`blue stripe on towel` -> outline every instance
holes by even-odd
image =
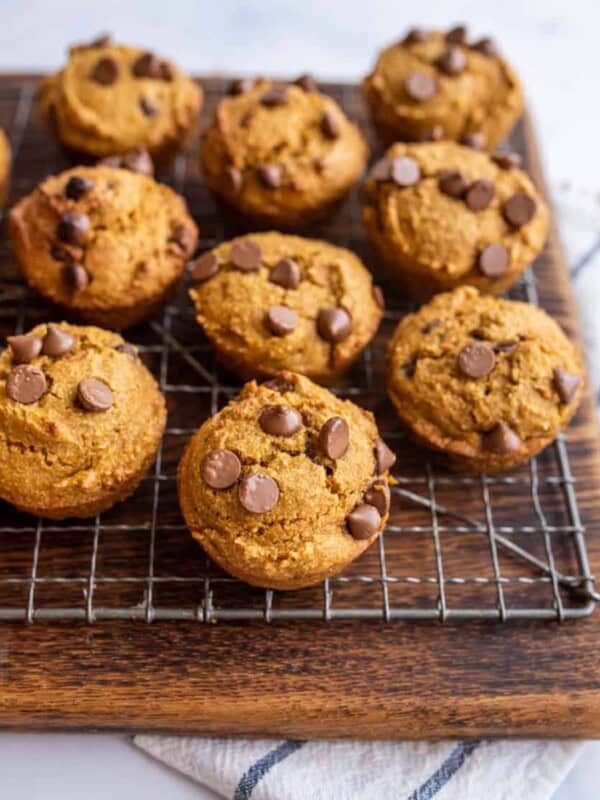
[[[306,743],[303,741],[295,741],[287,740],[267,753],[252,765],[241,778],[236,788],[233,796],[233,800],[249,800],[256,786],[271,769],[274,766],[301,748]]]
[[[480,740],[461,741],[452,751],[435,773],[416,790],[411,794],[408,800],[429,800],[440,791],[460,768],[473,751],[481,744]]]

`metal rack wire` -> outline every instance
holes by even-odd
[[[382,356],[386,338],[409,306],[391,292],[381,334],[336,391],[376,411],[381,430],[398,455],[391,521],[378,543],[342,575],[315,588],[285,594],[253,589],[221,573],[191,540],[179,514],[175,489],[175,467],[186,441],[208,415],[213,414],[239,390],[236,380],[222,370],[194,321],[184,285],[159,318],[130,332],[130,337],[158,379],[169,408],[168,426],[151,472],[131,499],[94,519],[55,523],[33,519],[0,503],[0,620],[40,621],[45,620],[191,620],[206,622],[232,620],[363,619],[367,620],[572,619],[590,614],[597,599],[564,435],[525,468],[505,477],[464,477],[446,472],[434,458],[408,444],[382,394]],[[66,167],[64,156],[48,138],[31,110],[35,83],[30,79],[5,79],[0,82],[0,123],[10,135],[14,158],[13,201],[27,192],[46,174]],[[17,275],[4,234],[0,242],[0,334],[20,333],[47,317],[48,312],[25,288]],[[196,172],[195,155],[179,157],[171,175],[161,176],[186,196],[201,229],[201,249],[207,249],[236,231],[219,214]],[[359,224],[359,201],[355,192],[334,221],[315,233],[368,255]],[[325,89],[366,126],[356,87],[330,85]],[[529,270],[513,291],[513,295],[538,303],[535,278]],[[205,83],[209,114],[224,90],[224,81]]]

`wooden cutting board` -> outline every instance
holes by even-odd
[[[412,738],[488,736],[600,737],[600,613],[585,618],[561,624],[555,621],[384,622],[375,620],[252,621],[211,624],[186,621],[131,621],[0,623],[0,725],[14,728],[155,731],[299,737]],[[0,80],[0,123],[11,131],[20,152],[13,187],[13,200],[30,190],[49,168],[62,169],[65,159],[41,130],[30,107],[32,81],[8,76]],[[600,569],[600,463],[594,405],[589,392],[569,432],[569,452],[592,571]],[[574,336],[578,328],[567,269],[555,229],[535,270],[542,302]],[[536,182],[543,187],[543,179],[532,129],[526,117],[513,138]],[[468,573],[471,543],[449,536],[442,544],[447,575]],[[357,87],[328,86],[352,114],[368,129]],[[421,543],[399,533],[401,561],[415,570],[432,571],[421,562]],[[342,213],[320,235],[362,248]],[[504,495],[498,505],[498,520],[518,525],[523,512],[518,496]],[[0,570],[16,567],[23,538],[17,530],[0,552]],[[192,177],[190,201],[193,213],[201,218],[208,200],[197,176]],[[75,569],[75,549],[52,552],[59,544],[43,535],[53,559]],[[402,501],[394,506],[393,524],[406,526],[414,511]],[[363,604],[361,584],[347,584],[343,600],[350,606]],[[471,584],[459,587],[475,606],[483,602],[483,588]],[[223,90],[224,81],[204,79],[212,105]],[[4,234],[1,247],[3,275],[12,268]],[[417,593],[400,596],[399,605],[424,602]],[[473,499],[460,508],[466,516],[478,513]],[[517,585],[516,599],[532,589],[526,582]],[[400,464],[423,458],[411,449]],[[11,511],[0,506],[0,527]],[[536,576],[527,566],[519,565],[520,572]],[[32,555],[23,547],[23,561]],[[385,419],[390,409],[380,408]]]

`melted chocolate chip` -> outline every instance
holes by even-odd
[[[223,171],[222,181],[223,189],[230,194],[238,194],[242,187],[243,181],[243,177],[241,172],[237,167],[229,166]]]
[[[441,192],[453,198],[459,198],[464,195],[469,185],[467,180],[460,171],[445,170],[440,175],[438,179],[438,186]]]
[[[251,78],[244,78],[240,79],[237,79],[232,82],[229,87],[228,92],[229,95],[235,96],[247,93],[253,88],[255,84],[255,80]]]
[[[536,202],[533,197],[523,192],[517,192],[504,202],[502,209],[503,215],[506,221],[511,225],[515,227],[520,227],[530,222],[536,212]]]
[[[94,412],[104,412],[111,408],[113,404],[113,394],[111,389],[103,380],[95,378],[86,378],[79,382],[77,389],[77,398],[81,407],[87,411]]]
[[[283,166],[279,164],[264,163],[258,165],[256,169],[259,180],[266,188],[273,189],[278,188],[282,185],[283,179]]]
[[[450,46],[436,61],[436,66],[444,73],[451,76],[457,75],[463,72],[466,66],[466,58],[465,54],[461,48],[457,46]]]
[[[177,222],[174,226],[168,240],[172,244],[184,254],[190,254],[194,246],[194,236],[192,230],[183,224]]]
[[[516,432],[505,423],[501,422],[483,436],[483,444],[486,449],[499,454],[507,454],[515,451],[521,448],[523,443]]]
[[[494,344],[492,348],[496,354],[502,353],[506,353],[508,354],[514,352],[518,347],[518,342],[503,342]]]
[[[302,416],[296,409],[279,404],[280,405],[270,405],[263,408],[259,417],[259,424],[262,430],[269,435],[287,437],[291,436],[301,429],[302,425]]]
[[[151,157],[148,151],[142,148],[137,148],[121,154],[117,154],[105,157],[98,162],[100,165],[115,168],[121,168],[146,175],[153,176],[154,172],[154,165]]]
[[[215,253],[208,252],[191,262],[191,273],[193,279],[200,282],[204,282],[214,276],[218,272],[220,265]]]
[[[477,260],[477,264],[480,271],[486,276],[492,278],[499,278],[507,272],[509,265],[509,254],[507,248],[498,243],[493,243],[485,247],[479,254]]]
[[[499,151],[491,155],[492,160],[502,169],[507,170],[520,167],[522,162],[521,156],[515,152],[507,152]]]
[[[18,335],[7,337],[7,343],[12,353],[12,359],[15,364],[26,364],[33,360],[42,351],[42,342],[41,338],[31,334],[25,335]]]
[[[146,117],[151,118],[155,117],[159,111],[158,107],[146,98],[142,97],[139,102],[139,105],[142,112]]]
[[[132,66],[132,74],[138,78],[162,79],[162,74],[161,63],[157,56],[151,52],[145,52],[135,60]]]
[[[90,79],[103,86],[108,86],[115,83],[119,76],[119,66],[115,59],[109,56],[100,58],[90,74]]]
[[[6,389],[7,396],[11,399],[19,403],[28,405],[34,403],[44,395],[47,390],[47,380],[42,370],[37,367],[26,364],[22,364],[12,369],[7,378]]]
[[[469,378],[477,379],[488,375],[494,368],[496,359],[493,351],[488,345],[478,342],[473,342],[463,347],[458,355],[457,364],[460,371],[463,375]]]
[[[421,333],[428,334],[437,328],[441,327],[444,323],[439,319],[433,319],[421,328]]]
[[[318,86],[317,82],[314,77],[308,74],[304,74],[295,80],[294,83],[305,91],[308,92],[318,92]]]
[[[276,305],[269,308],[266,315],[266,321],[272,333],[277,336],[284,336],[288,335],[294,331],[298,324],[298,316],[294,310],[282,305]]]
[[[401,368],[405,376],[410,379],[414,376],[418,360],[416,356],[413,356],[401,366]]]
[[[498,56],[498,50],[494,41],[489,37],[485,37],[470,45],[471,49],[480,53],[481,54],[490,57]]]
[[[432,98],[437,92],[437,81],[431,76],[421,72],[416,72],[407,76],[404,82],[404,88],[410,99],[419,102],[424,102]]]
[[[90,278],[87,272],[83,266],[79,264],[66,264],[63,270],[62,274],[65,281],[70,288],[75,291],[83,291],[90,284]]]
[[[389,489],[386,483],[382,481],[375,481],[367,490],[364,495],[363,498],[364,503],[375,507],[378,511],[382,518],[389,512],[390,502],[390,494]]]
[[[65,193],[66,197],[77,202],[79,200],[93,188],[93,181],[84,177],[76,175],[72,175],[69,179],[65,187]]]
[[[383,439],[378,438],[375,445],[374,450],[376,465],[376,470],[377,474],[381,474],[392,468],[396,462],[396,455],[386,444]]]
[[[287,102],[287,87],[283,86],[275,86],[263,94],[260,100],[261,104],[270,108],[285,105]]]
[[[426,30],[417,28],[413,28],[408,32],[403,40],[403,44],[413,44],[427,42],[430,38],[431,34]]]
[[[476,131],[464,133],[461,139],[462,144],[476,150],[481,150],[485,149],[486,143],[486,138],[483,133]]]
[[[269,380],[262,384],[264,386],[274,391],[284,394],[295,390],[295,385],[291,382],[285,380],[281,378],[274,378]]]
[[[234,266],[239,269],[245,271],[253,271],[259,268],[262,258],[262,251],[259,245],[251,239],[241,239],[232,245],[230,253],[230,259]]]
[[[338,307],[331,307],[319,310],[317,321],[317,327],[319,335],[327,341],[335,343],[342,341],[348,337],[352,331],[352,319],[350,315],[344,308]]]
[[[391,177],[396,185],[403,188],[414,185],[420,180],[421,172],[419,165],[414,159],[406,156],[393,159],[391,163]]]
[[[63,355],[71,350],[75,342],[75,338],[68,332],[55,325],[49,324],[43,341],[42,353],[51,357],[58,357]]]
[[[229,449],[217,449],[209,452],[202,462],[201,469],[201,475],[205,483],[213,489],[222,490],[231,487],[238,479],[241,473],[241,464],[237,455]]]
[[[553,384],[563,404],[569,404],[573,399],[581,382],[581,377],[577,375],[572,374],[561,368],[555,368],[553,372]]]
[[[320,431],[318,443],[320,451],[328,458],[332,460],[336,460],[342,457],[347,451],[349,444],[349,438],[350,434],[348,425],[343,418],[336,416],[329,419],[325,422]]]
[[[376,507],[366,503],[358,505],[346,518],[346,523],[349,531],[353,538],[359,540],[365,540],[371,538],[379,529],[381,525],[381,515]]]
[[[475,212],[481,211],[487,208],[491,203],[495,195],[496,188],[493,181],[486,179],[480,179],[473,182],[469,187],[465,195],[465,202],[469,209]]]
[[[296,261],[290,258],[284,258],[279,261],[270,272],[269,277],[269,281],[282,287],[287,290],[297,289],[302,278],[301,271]]]
[[[454,44],[465,44],[467,39],[467,27],[461,24],[452,28],[446,33],[445,38],[447,42]]]
[[[321,120],[321,129],[324,135],[328,138],[334,140],[340,136],[341,130],[340,123],[334,114],[330,111],[325,111]]]
[[[280,493],[279,488],[275,480],[269,476],[261,473],[250,473],[243,478],[239,485],[238,492],[238,496],[241,504],[247,512],[259,514],[266,513],[272,510],[278,502]]]
[[[85,244],[89,235],[91,226],[90,221],[85,213],[74,211],[64,211],[61,217],[56,230],[57,237],[64,243],[81,246]]]
[[[138,355],[136,348],[128,342],[123,343],[118,345],[113,348],[118,352],[125,354],[131,358],[137,359]]]

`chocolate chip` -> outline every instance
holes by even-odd
[[[141,174],[152,176],[154,175],[154,166],[152,158],[147,150],[140,147],[122,154],[121,159],[121,166],[126,169]]]
[[[132,72],[135,77],[142,78],[160,79],[162,76],[161,63],[155,54],[149,52],[145,52],[135,60],[132,66]]]
[[[492,160],[501,168],[507,170],[520,167],[522,162],[521,156],[515,152],[507,152],[499,151],[491,155]]]
[[[475,212],[481,211],[487,208],[494,198],[496,189],[494,182],[488,179],[479,179],[470,184],[465,195],[465,202],[469,209]]]
[[[515,351],[518,346],[518,342],[503,342],[501,343],[497,343],[493,345],[493,349],[495,353],[511,353]]]
[[[435,63],[438,68],[447,75],[455,76],[463,72],[466,66],[466,57],[462,49],[457,46],[452,46],[439,56]]]
[[[90,231],[90,221],[86,214],[75,211],[65,211],[62,215],[56,230],[57,236],[61,241],[70,244],[82,246],[86,242]]]
[[[363,498],[364,503],[375,507],[378,511],[382,518],[389,512],[390,502],[390,494],[389,489],[386,483],[381,481],[375,481],[367,490],[364,495]]]
[[[352,330],[352,319],[350,315],[344,308],[338,307],[329,307],[319,311],[317,319],[317,328],[320,336],[325,340],[336,343],[342,341],[348,337]]]
[[[420,180],[421,174],[419,164],[412,158],[405,156],[392,159],[391,165],[391,177],[395,184],[403,188],[414,185]]]
[[[414,376],[418,360],[416,356],[413,356],[401,366],[401,368],[405,376],[410,379]]]
[[[70,252],[66,249],[56,243],[52,243],[50,250],[50,254],[53,259],[60,262],[69,262],[72,260],[72,256]]]
[[[281,378],[274,378],[269,380],[262,384],[262,386],[266,387],[272,390],[272,391],[276,391],[282,394],[293,391],[295,390],[295,386],[292,382],[284,380]]]
[[[266,321],[272,333],[277,336],[284,336],[288,335],[294,331],[298,324],[298,316],[294,310],[282,305],[276,305],[269,308],[266,315]]]
[[[52,357],[58,357],[63,355],[71,350],[75,342],[75,338],[68,332],[55,325],[49,324],[43,340],[42,354]]]
[[[454,27],[447,32],[445,36],[446,41],[453,44],[465,44],[467,37],[467,27],[464,25],[459,25]]]
[[[493,351],[488,345],[478,342],[473,342],[463,347],[458,355],[457,364],[460,371],[467,377],[476,379],[487,376],[494,368],[496,359]]]
[[[160,78],[165,81],[169,82],[173,81],[174,77],[174,71],[172,65],[168,61],[162,60],[160,63]]]
[[[386,157],[384,157],[375,163],[369,174],[369,178],[379,182],[386,181],[391,178],[391,173],[392,161]]]
[[[22,404],[32,404],[41,398],[47,390],[47,380],[42,370],[37,367],[26,364],[22,364],[12,369],[8,376],[6,387],[7,396],[11,399]]]
[[[504,202],[502,209],[503,215],[507,222],[514,227],[520,227],[530,222],[536,212],[536,201],[529,195],[523,192],[517,192]]]
[[[385,298],[381,287],[377,285],[373,285],[372,290],[372,295],[375,302],[380,309],[385,309]]]
[[[493,57],[498,55],[498,50],[494,41],[489,37],[485,37],[470,45],[471,49],[476,51],[484,55],[489,57]]]
[[[241,473],[241,464],[237,455],[229,449],[217,449],[209,452],[202,462],[201,469],[201,474],[204,481],[207,485],[214,489],[221,490],[231,487],[238,479]]]
[[[440,175],[438,179],[438,186],[441,192],[453,198],[459,198],[463,196],[469,185],[467,180],[460,171],[445,170]]]
[[[200,282],[204,282],[214,276],[218,272],[220,265],[215,253],[208,252],[191,262],[191,273],[193,279]]]
[[[63,269],[63,276],[68,286],[75,291],[82,291],[89,285],[90,281],[89,275],[83,266],[79,264],[67,264]]]
[[[346,517],[346,523],[349,531],[353,538],[359,540],[365,540],[371,538],[379,529],[381,525],[381,516],[378,510],[375,506],[364,503],[359,505]]]
[[[238,496],[241,504],[248,512],[261,514],[271,511],[278,502],[280,493],[279,488],[275,480],[269,476],[261,473],[250,473],[243,478],[238,489]]]
[[[403,41],[404,44],[412,44],[421,43],[425,42],[429,40],[431,35],[428,31],[422,29],[416,28],[412,28],[406,35]]]
[[[349,438],[350,434],[348,425],[344,419],[337,416],[328,419],[320,429],[318,442],[320,451],[328,458],[332,460],[337,460],[342,457],[347,451],[349,444]]]
[[[555,368],[553,372],[553,380],[554,386],[563,404],[567,404],[572,401],[581,382],[581,377],[570,373],[561,368]]]
[[[229,87],[228,92],[229,95],[234,96],[241,95],[251,91],[255,84],[255,80],[251,78],[240,78],[242,79],[237,79],[232,82]]]
[[[125,342],[124,343],[117,345],[114,349],[118,352],[125,354],[134,359],[137,359],[138,355],[136,348],[129,343]]]
[[[168,240],[168,242],[173,244],[186,255],[192,252],[194,245],[194,236],[192,230],[183,224],[177,223],[173,228]]]
[[[419,72],[415,72],[407,76],[404,82],[404,87],[407,94],[411,99],[420,102],[426,101],[433,97],[437,91],[437,83],[434,77],[427,74]]]
[[[302,416],[296,409],[282,405],[270,405],[264,407],[259,417],[259,425],[264,432],[270,435],[288,437],[296,433],[302,426]]]
[[[279,261],[271,271],[269,275],[269,281],[288,290],[297,289],[302,278],[301,271],[296,261],[290,258],[284,258]]]
[[[273,107],[285,105],[287,102],[287,88],[284,86],[275,86],[263,94],[260,100],[261,104],[267,107]]]
[[[483,436],[483,444],[486,449],[499,454],[507,454],[515,451],[521,448],[523,444],[517,433],[513,430],[505,423],[501,422]]]
[[[396,456],[394,453],[381,438],[378,438],[375,445],[374,451],[376,463],[376,468],[377,474],[381,474],[391,469],[396,462]]]
[[[481,150],[485,149],[486,143],[486,138],[483,133],[476,131],[464,133],[461,139],[462,144],[476,150]]]
[[[295,80],[294,83],[305,91],[308,92],[318,92],[318,86],[317,82],[314,77],[308,74],[304,74]]]
[[[331,111],[325,111],[321,120],[321,129],[324,135],[328,138],[334,140],[340,136],[341,128],[338,120]]]
[[[222,178],[223,189],[228,193],[237,195],[242,187],[243,181],[242,173],[237,167],[230,166],[225,169]]]
[[[15,364],[24,364],[28,363],[40,353],[42,349],[42,341],[39,337],[29,334],[25,335],[17,335],[7,337],[7,342],[12,352],[12,358]]]
[[[91,412],[104,412],[111,408],[113,404],[113,394],[111,389],[103,380],[95,378],[86,378],[79,382],[77,389],[77,398],[82,408]]]
[[[421,333],[426,334],[430,333],[437,328],[443,326],[442,320],[438,319],[434,319],[424,325],[421,329]]]
[[[257,165],[257,174],[260,181],[266,188],[275,189],[281,186],[283,178],[283,167],[279,164],[272,164],[265,163]]]
[[[88,48],[101,48],[109,46],[112,44],[112,36],[107,33],[102,33],[88,44]]]
[[[93,188],[93,181],[84,177],[76,175],[72,175],[69,179],[65,187],[65,193],[66,197],[77,202],[79,200]]]
[[[231,248],[230,255],[230,259],[234,266],[244,271],[253,271],[259,268],[262,258],[262,251],[259,245],[250,239],[243,239],[234,243]]]
[[[498,243],[492,243],[481,250],[477,259],[477,265],[480,271],[486,276],[492,278],[496,278],[502,276],[507,272],[509,265],[509,254],[507,248]]]
[[[90,74],[90,78],[94,81],[105,86],[111,85],[116,82],[119,75],[119,64],[111,57],[104,57],[99,59]]]
[[[155,117],[158,113],[158,108],[154,105],[146,98],[142,97],[139,102],[140,108],[142,112],[146,117],[151,118]]]

